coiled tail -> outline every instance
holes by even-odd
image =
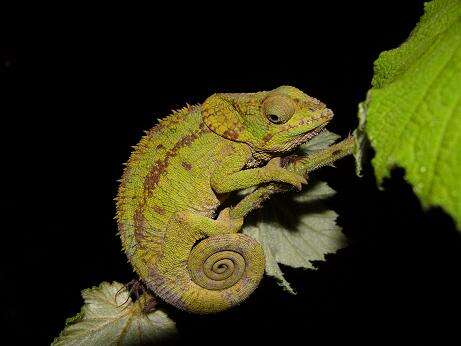
[[[230,308],[242,302],[255,290],[263,276],[265,265],[265,257],[261,245],[251,237],[240,233],[233,233],[213,236],[204,239],[190,249],[188,259],[178,259],[175,263],[170,262],[168,270],[162,273],[151,269],[148,285],[159,296],[167,302],[179,308],[190,312],[202,314],[219,312]]]

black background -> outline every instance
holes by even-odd
[[[134,278],[116,235],[114,198],[124,162],[128,159],[131,146],[154,124],[154,120],[187,103],[199,103],[214,92],[248,92],[271,89],[284,84],[294,85],[326,103],[337,115],[329,128],[344,137],[357,126],[357,104],[364,99],[371,82],[373,62],[381,51],[396,47],[405,40],[423,12],[422,1],[373,1],[351,4],[326,1],[299,7],[291,3],[267,4],[250,9],[248,4],[209,5],[205,9],[189,8],[176,4],[169,11],[156,8],[54,8],[56,15],[37,16],[38,22],[27,29],[31,44],[19,54],[12,33],[17,26],[7,26],[1,52],[3,169],[6,174],[2,198],[5,202],[1,277],[3,290],[1,311],[9,333],[18,344],[31,337],[35,344],[48,344],[63,328],[65,318],[79,312],[82,302],[79,290],[107,281],[127,282]],[[195,316],[165,307],[176,323],[184,343],[256,340],[263,342],[300,339],[309,344],[317,336],[324,342],[333,340],[378,342],[383,339],[401,341],[401,334],[409,338],[447,337],[456,325],[451,313],[459,316],[459,273],[461,241],[450,217],[437,208],[424,213],[410,186],[404,182],[402,170],[395,170],[381,192],[377,188],[369,165],[362,180],[355,176],[353,158],[345,158],[334,168],[324,168],[314,175],[327,180],[338,193],[329,204],[340,215],[338,221],[352,245],[318,263],[316,271],[283,267],[287,277],[299,294],[292,297],[278,287],[273,279],[265,278],[260,287],[242,306],[216,316]]]

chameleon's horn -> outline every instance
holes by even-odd
[[[247,138],[248,134],[244,130],[244,125],[240,114],[233,104],[231,95],[227,94],[214,94],[206,99],[202,106],[202,114],[205,124],[214,132],[228,139],[238,141],[246,142],[249,138]]]

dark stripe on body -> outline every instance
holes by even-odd
[[[175,157],[182,147],[190,147],[193,142],[204,134],[210,132],[207,126],[203,122],[199,125],[199,129],[195,132],[186,135],[176,142],[174,146],[169,150],[167,151],[163,160],[157,160],[152,167],[149,173],[144,180],[144,191],[145,191],[143,199],[136,210],[135,215],[135,222],[134,226],[135,228],[134,232],[136,241],[142,241],[144,237],[143,235],[146,229],[146,225],[147,223],[144,217],[144,209],[148,199],[153,193],[161,177],[166,171],[169,165],[171,159]]]

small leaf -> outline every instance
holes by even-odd
[[[298,268],[314,268],[310,261],[325,259],[325,254],[335,252],[346,245],[345,237],[341,232],[340,227],[336,225],[337,214],[324,206],[323,201],[334,195],[335,191],[324,182],[311,182],[305,192],[283,195],[276,199],[269,201],[262,210],[258,211],[243,228],[243,232],[258,240],[264,249],[266,257],[266,274],[276,277],[282,286],[290,293],[296,294],[283,275],[278,263]]]
[[[425,13],[407,41],[398,48],[382,53],[375,63],[375,72],[372,84],[373,88],[369,91],[367,100],[361,108],[360,116],[362,120],[366,117],[365,131],[376,155],[372,162],[378,182],[389,176],[392,168],[397,166],[405,168],[405,177],[425,207],[440,206],[452,215],[459,229],[461,230],[461,135],[461,0],[435,0],[425,4]]]
[[[313,152],[326,148],[335,142],[340,136],[332,132],[325,130],[319,133],[319,134],[300,146],[299,149],[303,155],[308,155]]]
[[[142,312],[148,298],[146,294],[142,295],[137,301],[133,303],[127,291],[122,284],[117,282],[110,283],[104,282],[98,287],[82,290],[82,296],[85,302],[80,313],[66,321],[66,327],[57,338],[53,341],[53,345],[134,345],[155,343],[156,345],[169,342],[177,337],[176,325],[162,310],[156,310],[152,312]]]

